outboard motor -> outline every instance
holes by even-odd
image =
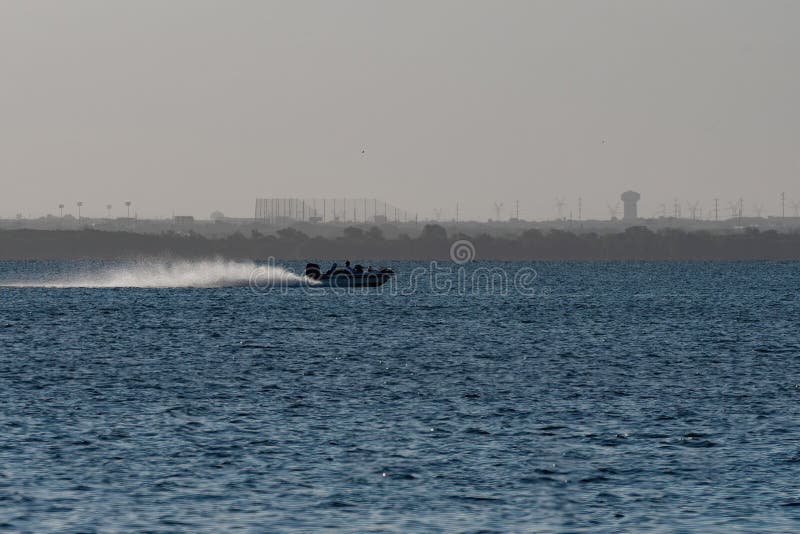
[[[321,277],[321,269],[319,265],[314,263],[308,263],[305,268],[304,274],[305,276],[314,280],[319,280]]]

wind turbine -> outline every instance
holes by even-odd
[[[619,203],[616,203],[613,207],[612,205],[607,203],[607,208],[608,208],[611,219],[612,220],[617,220],[618,218],[619,206],[620,208]]]
[[[690,216],[692,220],[696,220],[697,219],[697,215],[700,202],[698,201],[699,202],[691,203],[687,202],[687,207],[690,213]],[[702,211],[700,211],[701,215],[702,217]]]
[[[494,205],[495,212],[496,216],[496,220],[499,221],[500,219],[501,210],[504,204],[495,202]]]
[[[563,209],[566,205],[566,203],[565,199],[561,197],[557,197],[556,200],[556,204],[558,215],[558,220],[562,220],[563,218]]]
[[[60,217],[63,218],[63,214],[64,204],[59,204],[59,207],[58,205],[60,212]]]

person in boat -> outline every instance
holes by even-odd
[[[352,267],[351,266],[351,262],[348,260],[346,260],[345,264],[345,268],[348,272],[352,273],[354,272]]]
[[[329,276],[330,275],[338,268],[338,264],[335,262],[334,262],[328,271],[325,272],[325,276]]]
[[[363,265],[357,264],[353,267],[353,273],[359,275],[363,274],[365,271]]]

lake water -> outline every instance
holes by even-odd
[[[489,263],[453,264],[393,263],[399,275],[392,287],[352,293],[302,287],[282,267],[299,273],[300,264],[260,267],[247,263],[213,261],[180,263],[0,262],[0,343],[0,531],[313,531],[325,529],[410,532],[788,531],[800,528],[800,263]]]

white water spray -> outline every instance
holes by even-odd
[[[84,288],[172,288],[248,286],[259,288],[279,286],[297,286],[307,283],[308,279],[275,265],[260,265],[253,262],[241,262],[224,260],[182,261],[144,261],[87,271],[46,280],[32,280],[2,284],[9,287]]]

